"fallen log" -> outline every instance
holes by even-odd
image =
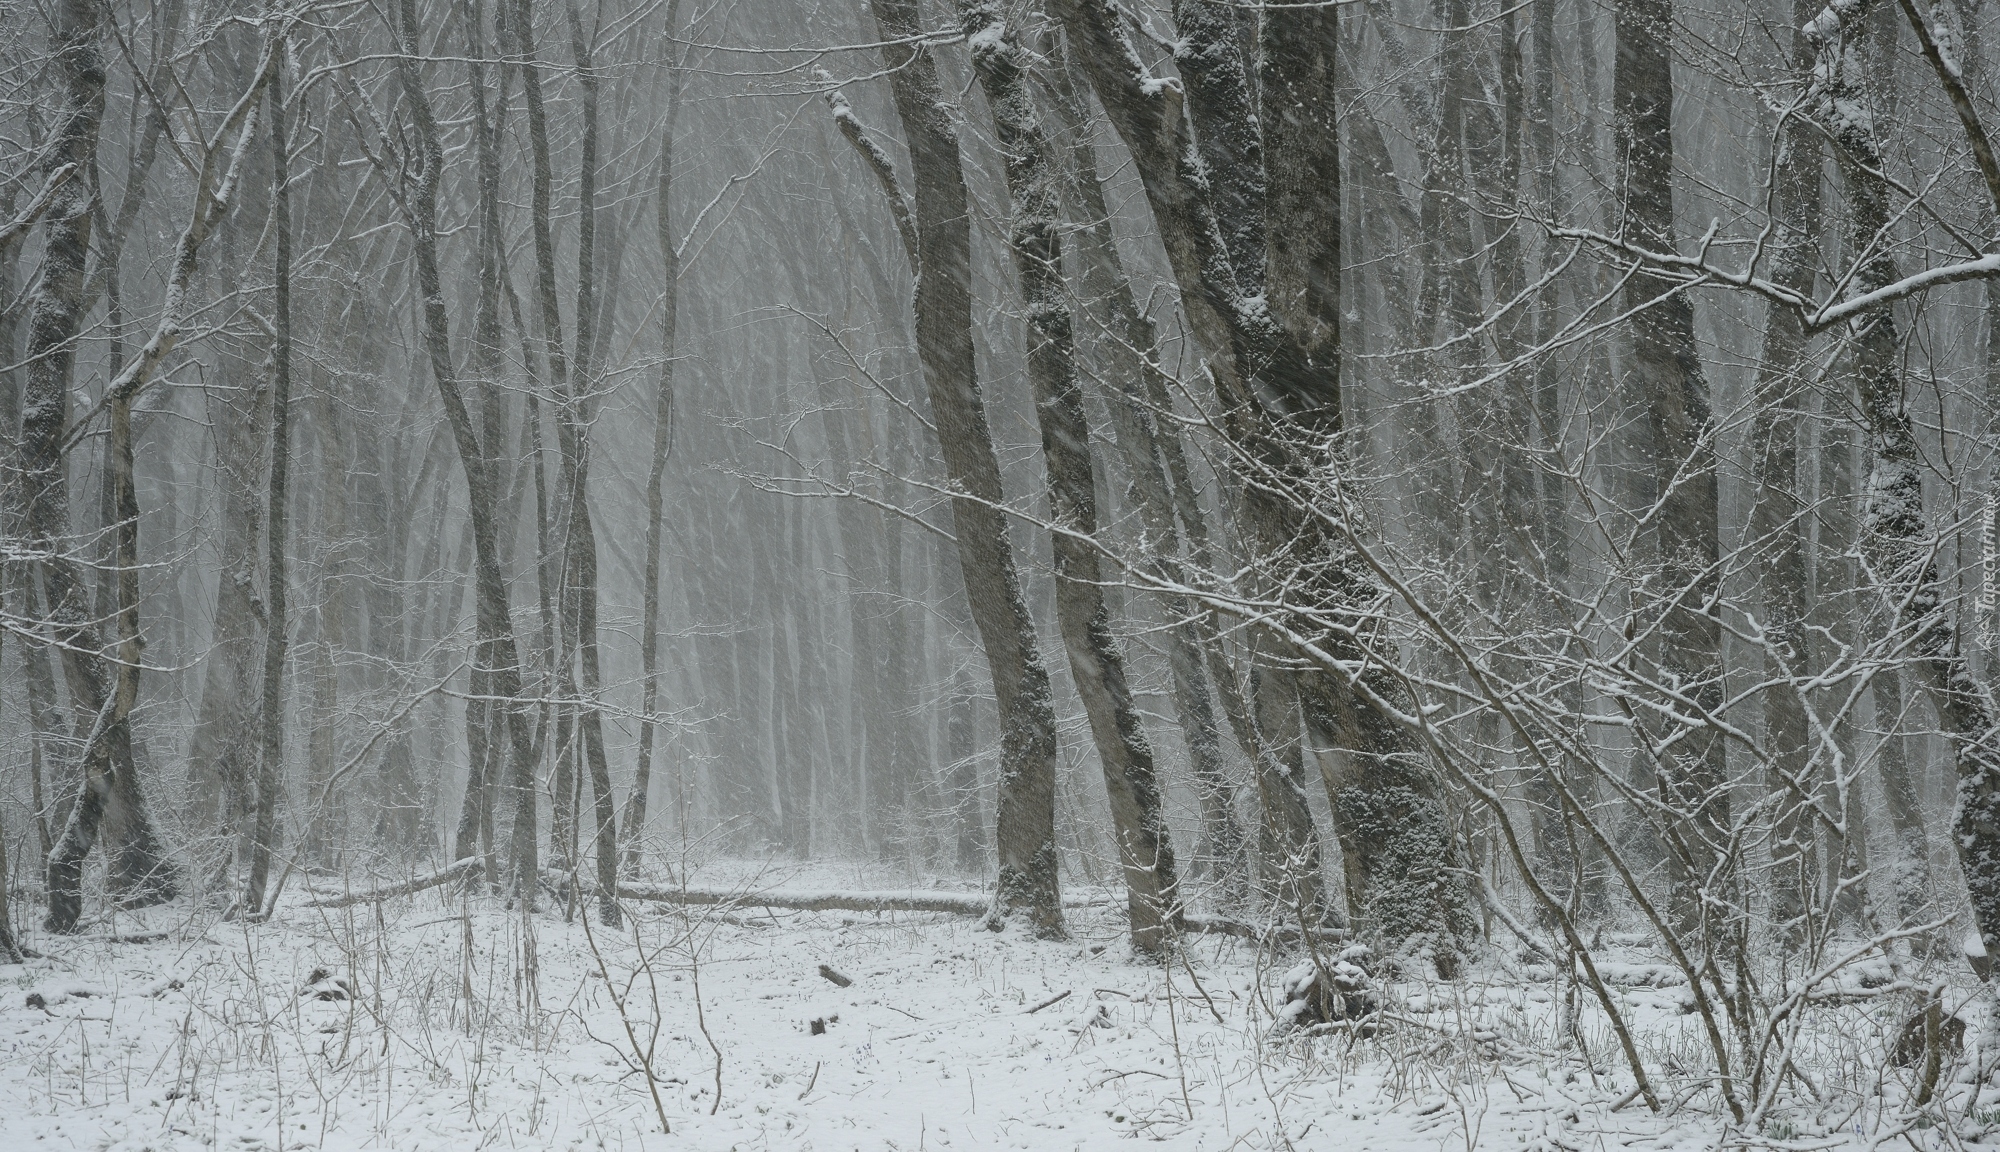
[[[991,895],[925,890],[851,891],[784,889],[746,889],[730,887],[683,885],[656,886],[620,883],[619,898],[685,906],[757,906],[807,912],[845,911],[858,912],[935,912],[977,917],[986,915],[991,909]],[[1298,930],[1290,925],[1264,926],[1220,916],[1190,914],[1182,917],[1185,932],[1226,935],[1252,941],[1297,942]],[[1116,897],[1100,894],[1064,896],[1065,908],[1097,907],[1115,903]],[[1325,938],[1346,939],[1346,930],[1327,929]]]
[[[360,904],[378,902],[436,887],[481,870],[484,862],[478,857],[469,857],[438,871],[395,884],[369,890],[317,897],[308,906],[320,908],[341,908]]]
[[[837,911],[866,912],[936,912],[983,917],[993,907],[990,894],[922,890],[856,891],[764,889],[688,885],[662,886],[619,884],[618,895],[624,899],[689,906],[755,906],[814,912]],[[1102,897],[1065,897],[1064,907],[1087,907],[1107,902]]]

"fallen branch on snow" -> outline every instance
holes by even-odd
[[[484,866],[480,857],[468,857],[434,873],[380,888],[320,897],[309,902],[309,906],[321,908],[339,908],[380,901],[411,894],[447,883],[480,870]]]
[[[749,890],[733,887],[618,885],[620,898],[678,905],[707,906],[727,905],[758,906],[815,912],[834,911],[873,912],[893,911],[950,913],[981,917],[992,909],[991,895],[924,890],[854,891],[765,889]],[[1066,897],[1064,907],[1082,907],[1105,903],[1102,898]]]
[[[991,895],[927,890],[851,891],[764,889],[692,886],[659,886],[619,884],[620,898],[669,904],[697,906],[758,906],[810,912],[842,911],[863,912],[933,912],[978,917],[992,911]],[[1253,941],[1297,936],[1296,928],[1285,926],[1268,927],[1218,916],[1188,914],[1182,921],[1187,933],[1227,935]],[[1064,908],[1096,907],[1116,902],[1115,897],[1074,895],[1063,898]],[[1327,930],[1329,939],[1346,938],[1344,930]]]

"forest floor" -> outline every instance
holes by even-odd
[[[1562,990],[1547,972],[1494,955],[1461,981],[1389,987],[1390,1020],[1368,1039],[1335,1034],[1268,1039],[1288,960],[1233,937],[1196,937],[1170,967],[1135,960],[1113,903],[1069,909],[1071,940],[1045,943],[952,914],[817,912],[634,904],[623,932],[566,921],[557,907],[527,919],[496,902],[439,888],[383,902],[329,910],[292,891],[272,923],[247,926],[178,906],[104,918],[70,939],[29,934],[41,957],[0,971],[0,1149],[189,1149],[1095,1149],[1132,1139],[1179,1149],[1419,1150],[1893,1146],[1927,1152],[1962,1138],[1900,1120],[1877,1073],[1899,1018],[1883,1004],[1855,1007],[1814,1040],[1825,1107],[1804,1106],[1746,1137],[1673,1072],[1704,1063],[1672,971],[1642,956],[1607,963],[1668,1099],[1658,1116],[1627,1098],[1633,1082],[1601,1017],[1587,1010],[1579,1027],[1596,1067],[1563,1040]],[[711,869],[702,877],[760,889],[891,888],[867,867],[818,864]],[[841,988],[819,974],[821,964],[852,980]]]

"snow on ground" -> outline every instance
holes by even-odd
[[[1175,1149],[1519,1149],[1710,1148],[1736,1142],[1698,1097],[1655,1118],[1637,1103],[1611,1112],[1632,1084],[1598,1015],[1583,1016],[1596,1070],[1558,1043],[1561,989],[1496,960],[1484,979],[1390,989],[1394,1018],[1372,1039],[1330,1035],[1265,1042],[1288,961],[1233,938],[1197,938],[1171,969],[1134,961],[1111,903],[1069,911],[1073,940],[1043,943],[948,914],[812,913],[639,905],[623,933],[564,921],[558,907],[526,920],[495,902],[438,889],[372,906],[321,910],[291,896],[274,923],[247,928],[171,908],[101,920],[76,939],[30,938],[47,957],[0,970],[0,1149],[821,1149],[1096,1149],[1135,1139]],[[1674,988],[1637,957],[1623,993],[1673,1103],[1677,1059],[1699,1068],[1700,1051]],[[1851,1108],[1795,1116],[1750,1143],[1826,1149],[1857,1135]],[[1828,1030],[1827,1065],[1880,1063],[1880,1023],[1859,1008],[1848,1026]],[[747,886],[831,888],[850,878],[824,866],[733,877]],[[1894,1147],[1943,1147],[1935,1130],[1907,1132]],[[1869,1137],[1885,1135],[1880,1108],[1864,1123]],[[820,976],[820,964],[852,979],[843,989]],[[635,1052],[651,1051],[651,1085]]]

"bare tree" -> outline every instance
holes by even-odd
[[[970,219],[956,131],[949,118],[931,49],[913,43],[919,28],[917,5],[906,0],[870,0],[877,24],[896,45],[884,51],[892,70],[892,92],[911,155],[913,216],[918,244],[917,345],[946,468],[955,490],[952,502],[954,535],[967,594],[987,657],[1001,716],[1002,744],[995,842],[1000,861],[995,917],[1023,912],[1037,936],[1064,935],[1055,845],[1055,720],[1048,679],[1009,543],[999,468],[974,365],[971,320]]]

